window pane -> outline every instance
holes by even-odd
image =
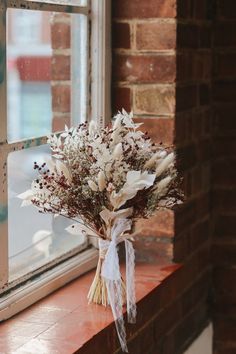
[[[21,151],[10,153],[8,159],[8,199],[9,207],[8,211],[9,242],[9,263],[10,281],[36,269],[76,248],[83,249],[87,247],[87,240],[81,235],[71,235],[64,229],[73,222],[63,217],[59,217],[55,218],[51,215],[41,214],[34,206],[20,207],[22,201],[16,196],[30,188],[32,179],[36,177],[33,167],[34,160],[42,164],[45,160],[50,157],[50,150],[48,146],[44,145],[39,147],[30,148]]]
[[[7,24],[7,76],[8,98],[8,141],[14,141],[46,135],[53,131],[62,131],[65,125],[75,125],[86,119],[87,109],[87,47],[87,19],[86,15],[56,13],[52,12],[24,10],[18,9],[8,9]]]

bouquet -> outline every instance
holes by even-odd
[[[175,165],[175,155],[171,148],[167,148],[152,142],[147,133],[143,133],[138,129],[141,124],[135,124],[132,115],[123,110],[116,115],[113,126],[99,129],[93,121],[89,125],[86,121],[75,128],[65,128],[65,132],[59,135],[51,135],[48,139],[53,155],[53,160],[39,165],[35,162],[34,169],[38,171],[38,176],[32,183],[31,189],[22,194],[20,198],[24,199],[23,205],[34,204],[42,213],[50,213],[67,217],[75,222],[67,230],[72,233],[85,234],[89,237],[97,237],[99,247],[99,258],[95,277],[88,294],[88,301],[106,306],[110,305],[114,316],[118,334],[123,351],[127,351],[126,338],[122,308],[126,301],[128,321],[134,324],[136,316],[136,308],[134,278],[134,269],[133,226],[136,219],[149,217],[159,208],[171,208],[176,204],[181,202],[183,197],[180,187],[180,182]],[[121,277],[117,247],[121,242],[125,242],[126,258],[126,285]]]

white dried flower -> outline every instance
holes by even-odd
[[[170,183],[172,179],[172,177],[170,176],[168,176],[164,178],[159,182],[158,182],[155,188],[155,193],[157,193],[159,197],[160,197],[166,193],[167,188]]]
[[[112,142],[111,141],[111,146],[113,146],[119,143],[121,139],[120,133],[120,129],[118,128],[117,128],[112,132],[111,136]]]
[[[112,193],[110,192],[114,191],[115,188],[113,184],[110,182],[107,187],[107,189],[106,187],[107,192]]]
[[[98,187],[94,181],[90,180],[88,180],[88,184],[90,188],[92,191],[97,192],[98,191]]]
[[[65,164],[59,160],[56,160],[56,169],[59,174],[63,174],[70,183],[71,181],[71,175],[69,170]]]
[[[154,182],[156,177],[155,174],[148,174],[148,171],[144,171],[142,174],[141,171],[128,171],[126,178],[126,182],[121,190],[117,193],[114,191],[112,192],[110,197],[110,201],[114,208],[117,209],[121,207],[123,205],[129,200],[133,198],[137,193],[140,190],[148,188],[153,185]]]
[[[96,131],[97,130],[97,126],[95,122],[92,120],[91,122],[90,120],[89,127],[89,135],[93,135]]]
[[[169,154],[159,163],[159,165],[157,167],[156,171],[156,175],[157,177],[161,175],[163,172],[167,170],[174,161],[175,160],[175,156],[173,152]]]
[[[118,143],[115,147],[113,153],[113,157],[114,159],[118,159],[122,156],[123,152],[122,143]]]
[[[122,116],[123,115],[119,114],[116,116],[114,117],[116,118],[114,123],[113,126],[113,130],[119,130],[117,129],[121,127],[122,117]]]
[[[103,192],[102,191],[106,188],[106,180],[105,175],[103,171],[99,171],[98,176],[98,185],[99,191]]]
[[[28,206],[32,204],[31,200],[33,199],[34,195],[33,190],[30,189],[16,196],[20,199],[23,200],[21,204],[21,207]]]
[[[144,168],[144,169],[148,169],[152,168],[155,164],[160,155],[160,153],[158,152],[156,153],[145,163]]]

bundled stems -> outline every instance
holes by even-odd
[[[109,304],[108,295],[105,281],[101,275],[102,265],[103,259],[100,255],[98,262],[96,272],[87,297],[88,299],[88,304],[93,303],[105,306],[106,308]],[[122,293],[123,303],[125,303],[126,293],[126,286],[123,279],[121,279],[122,289]]]

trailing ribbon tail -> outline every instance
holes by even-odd
[[[119,262],[119,258],[117,249],[117,245],[120,241],[119,237],[126,231],[130,229],[132,221],[124,218],[118,218],[113,225],[111,234],[112,238],[110,242],[103,262],[101,274],[106,284],[109,303],[111,307],[118,335],[123,352],[128,352],[125,327],[123,315],[123,307],[122,284]],[[127,296],[127,302],[128,322],[135,323],[136,317],[135,290],[134,292],[134,251],[132,243],[125,239],[126,257],[126,268]]]
[[[135,254],[132,242],[128,240],[125,240],[126,260],[126,284],[127,304],[127,308],[128,322],[131,323],[136,323],[136,318],[137,310],[136,306],[135,285],[134,277],[135,263]]]

